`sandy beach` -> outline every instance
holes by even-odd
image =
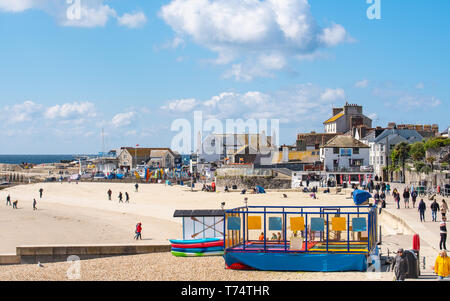
[[[166,242],[170,239],[182,237],[181,219],[173,218],[173,214],[176,209],[219,209],[222,202],[226,203],[225,208],[232,208],[244,205],[244,196],[236,192],[225,193],[220,191],[215,193],[197,191],[191,192],[188,187],[176,186],[166,186],[162,184],[142,184],[136,194],[133,184],[83,183],[76,184],[42,183],[30,185],[16,186],[0,192],[0,218],[1,238],[0,253],[13,253],[18,245],[35,245],[65,243],[69,244],[92,243],[134,243],[133,236],[136,223],[140,221],[143,225],[143,241],[138,243],[144,243],[148,240]],[[352,200],[343,195],[320,195],[319,199],[311,199],[308,194],[300,192],[287,192],[288,198],[283,198],[282,192],[268,192],[267,194],[248,195],[248,205],[353,205]],[[119,203],[117,197],[120,191],[124,194],[126,190],[130,195],[130,203]],[[5,205],[8,193],[13,201],[18,200],[18,211]],[[112,201],[107,198],[107,189],[113,190]],[[34,197],[37,201],[37,211],[33,211],[32,206]],[[38,198],[40,187],[44,188],[43,199]]]
[[[307,193],[270,191],[265,194],[252,195],[248,194],[244,196],[237,192],[226,193],[222,191],[214,193],[198,191],[191,192],[189,188],[180,186],[166,186],[162,184],[141,184],[137,193],[132,184],[84,183],[43,183],[13,187],[0,192],[0,254],[13,254],[17,246],[26,245],[73,244],[71,245],[108,243],[129,244],[168,243],[168,239],[183,237],[181,219],[173,218],[174,209],[219,209],[222,202],[226,203],[225,208],[232,208],[244,205],[243,199],[247,196],[249,205],[295,205],[299,206],[324,205],[353,205],[353,201],[346,195],[318,194],[318,199],[312,199]],[[81,280],[194,280],[198,281],[213,280],[223,281],[234,280],[355,280],[374,280],[365,273],[350,272],[342,273],[296,273],[248,272],[225,270],[223,257],[204,258],[177,258],[168,253],[151,254],[124,256],[84,260],[81,262],[82,274]],[[65,262],[48,263],[42,268],[32,265],[0,266],[0,280],[67,280],[66,272],[69,264]],[[143,241],[133,240],[135,225],[139,220],[143,225]],[[130,203],[119,203],[117,196],[120,191],[130,193]],[[12,200],[19,200],[17,211],[6,205],[6,197],[9,193]],[[391,280],[391,273],[383,273],[381,280]],[[107,199],[107,189],[113,190],[112,202]],[[36,197],[38,210],[33,212],[32,199]],[[399,238],[394,235],[392,249],[399,243]],[[39,199],[39,190],[42,186],[44,190],[43,197]],[[411,237],[404,236],[402,240],[409,243]],[[289,198],[283,198],[284,192]]]

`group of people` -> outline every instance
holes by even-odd
[[[11,202],[11,197],[9,193],[6,198],[6,206],[12,206],[12,209],[18,209],[18,200],[13,200],[15,201]],[[33,211],[37,210],[37,202],[35,198],[33,200],[32,206],[33,204]],[[40,188],[39,191],[40,198],[42,198],[43,194],[43,188]]]
[[[278,241],[278,243],[280,243],[282,239],[281,232],[276,233],[278,234],[273,233],[271,239],[273,241]],[[264,232],[261,232],[260,237],[259,235],[259,240],[262,241],[264,241],[265,235],[264,237]]]
[[[118,197],[119,203],[123,203],[123,196],[122,192],[119,192]],[[129,192],[125,192],[125,203],[129,203],[130,197],[128,193]],[[112,192],[110,188],[107,192],[108,198],[108,200],[112,201],[111,197],[112,199]]]

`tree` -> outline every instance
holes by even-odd
[[[426,158],[427,162],[431,164],[431,170],[434,170],[434,163],[436,160],[436,158],[431,156]]]
[[[415,161],[420,161],[424,159],[426,154],[426,152],[425,147],[423,142],[417,142],[413,144],[412,144],[410,148],[409,154],[413,159]]]
[[[425,151],[426,150],[431,149],[435,149],[440,148],[446,146],[450,144],[450,138],[446,138],[438,137],[436,138],[431,138],[427,140],[424,144]]]
[[[397,144],[391,154],[392,161],[396,164],[400,163],[400,164],[402,168],[402,182],[404,182],[405,178],[405,165],[406,161],[409,157],[409,153],[411,148],[411,146],[405,142],[400,142],[402,143]]]

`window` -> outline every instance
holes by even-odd
[[[333,149],[333,154],[339,154],[339,148],[335,147]]]
[[[384,162],[384,157],[382,156],[380,156],[380,164],[382,164],[383,166]]]
[[[353,150],[353,154],[359,154],[359,150],[361,149],[358,148],[354,148]]]

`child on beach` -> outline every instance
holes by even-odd
[[[111,200],[112,193],[113,192],[109,189],[107,193],[108,196],[108,200]]]
[[[136,225],[135,238],[136,240],[140,239],[142,240],[141,234],[142,230],[142,225],[140,222]]]
[[[41,198],[42,198],[43,192],[43,188],[41,188],[39,189],[40,197]]]
[[[17,204],[18,204],[18,200],[17,200],[13,202],[13,209],[18,209]]]
[[[122,192],[120,192],[118,196],[119,202],[120,203],[124,201],[122,201],[123,197]]]
[[[37,210],[37,206],[36,208],[37,202],[35,198],[33,201],[33,210]]]
[[[126,191],[125,193],[126,201],[124,202],[129,203],[129,198],[130,200],[129,195]]]
[[[6,205],[10,204],[8,205],[11,206],[11,199],[9,194],[6,199]]]

